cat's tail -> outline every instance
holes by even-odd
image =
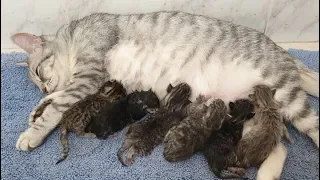
[[[61,135],[60,133],[60,139],[63,150],[62,151],[62,155],[61,159],[60,159],[55,163],[57,164],[61,162],[67,158],[69,150],[68,140],[67,133],[67,128],[66,128],[61,125],[60,129],[61,133],[60,131]]]
[[[301,78],[301,87],[311,95],[317,97],[319,97],[319,73],[316,72],[312,70],[307,67],[299,60],[295,58],[294,57],[294,61],[298,68],[299,73]]]

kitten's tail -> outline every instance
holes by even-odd
[[[298,68],[299,73],[301,78],[301,87],[311,95],[317,97],[319,97],[319,73],[316,72],[312,70],[305,66],[302,62],[295,58],[294,57],[294,61]]]
[[[62,154],[61,160],[60,158],[56,163],[57,164],[61,162],[67,158],[69,150],[68,140],[67,133],[67,128],[66,128],[62,126],[61,125],[60,130],[61,131],[60,138],[61,144],[63,149]]]

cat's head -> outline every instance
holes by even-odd
[[[220,129],[224,121],[229,120],[230,116],[228,116],[227,112],[227,108],[224,102],[220,99],[216,99],[212,101],[212,102],[208,107],[208,108],[204,116],[203,115],[203,120],[207,127],[212,127],[213,130],[217,130]]]
[[[143,91],[139,92],[137,91],[132,93],[127,96],[128,103],[131,108],[136,109],[140,109],[136,111],[141,111],[149,113],[155,113],[158,109],[160,106],[160,102],[156,94],[150,89],[149,91]]]
[[[255,114],[254,110],[254,106],[252,102],[250,100],[246,99],[239,99],[234,102],[230,102],[229,104],[231,119],[230,119],[232,124],[237,124],[242,123],[253,118]]]
[[[169,86],[167,88],[167,94],[164,99],[164,106],[170,111],[181,111],[186,106],[192,102],[188,100],[190,97],[192,92],[191,87],[186,83],[181,83],[173,87],[170,83]]]
[[[254,104],[255,108],[272,108],[277,109],[279,108],[279,104],[278,103],[274,98],[275,92],[276,94],[276,89],[272,89],[269,87],[265,85],[258,85],[253,88],[254,89],[254,93],[249,95],[249,97],[252,101]]]
[[[98,93],[99,93],[103,96],[109,99],[111,102],[125,98],[126,94],[126,90],[120,82],[113,80],[105,82],[99,90]]]
[[[28,53],[28,58],[24,61],[16,64],[18,65],[27,67],[29,72],[28,73],[29,77],[33,83],[35,83],[38,87],[43,93],[47,93],[49,94],[53,92],[61,89],[59,82],[59,77],[55,68],[54,65],[56,53],[54,51],[56,43],[55,42],[55,35],[50,35],[36,36],[31,34],[25,33],[19,33],[11,36],[11,40],[17,45],[21,48]]]

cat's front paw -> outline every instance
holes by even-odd
[[[16,144],[16,148],[19,150],[26,151],[31,151],[37,147],[43,142],[43,138],[39,132],[33,128],[32,128],[27,129],[27,130],[20,134],[19,138]]]

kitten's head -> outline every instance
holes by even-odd
[[[276,109],[280,106],[274,98],[276,91],[275,89],[272,90],[271,88],[265,85],[258,85],[254,87],[254,93],[249,95],[249,97],[252,101],[254,104],[255,108],[272,108]]]
[[[55,45],[54,41],[56,36],[36,36],[31,34],[23,33],[19,33],[11,36],[11,40],[17,45],[21,48],[28,53],[28,58],[23,62],[17,64],[19,65],[27,67],[29,71],[28,75],[32,82],[36,84],[43,93],[47,93],[49,94],[53,92],[61,89],[61,84],[59,84],[59,77],[56,70],[54,66],[54,61],[56,54],[53,50]]]
[[[229,119],[229,117],[227,113],[227,108],[224,102],[220,99],[215,99],[209,106],[206,112],[205,116],[203,116],[203,120],[207,127],[212,127],[213,130],[217,130],[220,129],[224,121]]]
[[[137,91],[132,93],[128,95],[127,99],[130,106],[131,107],[138,110],[150,113],[155,113],[160,106],[160,102],[156,94],[150,90],[148,91],[143,91],[139,92]]]
[[[186,83],[180,83],[174,87],[170,84],[167,88],[167,94],[165,97],[164,101],[165,103],[165,107],[170,111],[180,111],[187,105],[191,103],[191,101],[189,101],[192,91],[191,92],[191,87]]]
[[[236,124],[241,123],[245,121],[253,118],[255,114],[254,110],[254,106],[252,102],[250,100],[246,99],[239,99],[234,102],[230,102],[229,104],[231,119],[230,119],[232,124]]]
[[[99,93],[103,96],[107,98],[111,101],[113,102],[113,101],[121,99],[125,97],[126,95],[126,91],[122,84],[117,81],[116,81],[112,80],[114,81],[109,81],[105,82],[99,90],[98,93]]]

